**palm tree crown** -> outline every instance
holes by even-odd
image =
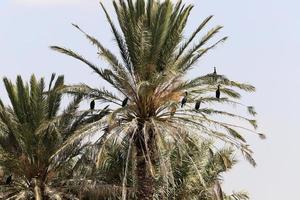
[[[203,139],[214,137],[230,144],[241,150],[248,160],[255,166],[255,161],[251,156],[252,152],[240,132],[244,130],[259,134],[254,130],[257,128],[256,121],[250,117],[246,117],[222,110],[216,109],[216,104],[229,104],[244,107],[239,101],[241,95],[236,89],[254,93],[255,89],[252,85],[231,81],[222,75],[214,74],[201,75],[189,80],[186,75],[206,53],[228,38],[224,37],[213,41],[214,36],[221,30],[223,26],[217,26],[211,29],[198,40],[198,36],[212,18],[212,15],[203,20],[189,38],[183,40],[183,32],[193,6],[183,4],[180,0],[175,4],[168,0],[162,2],[154,0],[138,0],[134,2],[130,0],[114,0],[113,3],[121,31],[116,26],[102,3],[101,4],[120,51],[121,60],[96,39],[85,32],[77,25],[73,25],[86,36],[91,43],[97,47],[99,55],[109,64],[109,68],[100,68],[72,50],[56,46],[50,48],[75,58],[83,62],[103,79],[111,85],[114,91],[109,91],[105,89],[95,89],[83,84],[70,86],[65,88],[65,92],[86,96],[103,102],[118,105],[114,110],[105,120],[109,128],[107,132],[103,134],[103,138],[115,136],[129,142],[128,151],[133,155],[128,157],[136,160],[138,166],[136,170],[138,178],[137,182],[144,180],[146,184],[138,184],[138,199],[151,199],[153,194],[151,188],[156,172],[167,173],[167,170],[157,170],[157,164],[161,167],[171,167],[166,164],[169,158],[164,153],[168,142],[172,141],[178,145],[183,152],[186,148],[186,144],[183,138],[187,134],[195,135]],[[247,121],[254,129],[223,121],[217,120],[216,115],[231,117]],[[197,110],[193,109],[195,102],[201,99],[201,108]],[[221,98],[216,98],[214,93],[218,87],[220,85]],[[253,107],[247,107],[251,116],[256,114]],[[121,107],[123,99],[128,98],[127,106]],[[185,106],[179,106],[183,97]],[[123,184],[126,185],[126,173]],[[101,149],[98,157],[101,158]]]

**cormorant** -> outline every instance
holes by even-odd
[[[187,98],[188,92],[185,92],[185,95],[181,102],[181,108],[183,108],[183,107],[186,103],[187,102]]]
[[[198,110],[199,110],[201,102],[201,100],[198,100],[195,105],[195,109]]]
[[[12,175],[11,175],[7,177],[6,181],[6,185],[10,185],[12,181]]]
[[[214,71],[213,75],[216,76],[217,74],[216,67],[214,67]]]
[[[215,66],[214,68],[213,77],[214,81],[217,81],[217,71]]]
[[[127,105],[129,98],[127,97],[123,100],[122,105],[122,107],[125,107]]]
[[[218,89],[216,91],[216,98],[219,99],[220,97],[221,92],[220,91],[220,85],[218,85]]]
[[[90,110],[94,110],[95,108],[95,100],[92,100],[90,103]]]

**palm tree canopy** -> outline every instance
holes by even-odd
[[[241,149],[248,159],[255,164],[251,156],[251,151],[240,133],[241,129],[257,134],[257,132],[245,127],[214,120],[213,116],[218,115],[236,118],[248,122],[256,130],[256,120],[232,113],[215,109],[217,103],[235,105],[245,107],[238,101],[242,95],[235,89],[252,92],[256,89],[251,85],[229,80],[225,76],[213,74],[201,75],[189,81],[186,77],[187,72],[196,66],[197,61],[205,54],[228,38],[224,37],[212,42],[215,35],[221,30],[223,26],[216,26],[198,39],[196,38],[212,19],[212,15],[204,19],[196,29],[187,39],[183,39],[183,32],[193,6],[183,4],[181,0],[175,4],[168,0],[162,2],[153,0],[139,0],[134,2],[130,0],[114,0],[113,3],[121,31],[116,26],[102,3],[100,3],[105,13],[120,51],[122,61],[95,38],[84,31],[77,25],[73,25],[81,31],[98,50],[98,54],[109,63],[109,68],[103,69],[90,62],[72,50],[56,46],[50,48],[76,58],[83,62],[116,90],[121,96],[105,89],[94,89],[86,85],[75,85],[66,89],[67,92],[80,94],[106,102],[121,105],[123,96],[130,98],[130,105],[125,108],[116,109],[112,114],[108,123],[112,124],[121,119],[124,127],[130,125],[132,130],[132,124],[136,119],[140,122],[147,122],[147,128],[151,127],[162,133],[168,133],[177,140],[181,140],[179,136],[171,132],[180,125],[198,132],[200,137],[216,137]],[[178,104],[186,91],[190,94],[187,100],[188,108],[179,109]],[[205,107],[197,111],[191,108],[193,103],[201,98],[202,103]],[[218,99],[213,97],[219,83],[222,86],[220,90],[224,97]],[[253,117],[256,113],[253,106],[246,108]],[[170,119],[170,111],[176,106],[176,112]]]
[[[146,159],[150,174],[154,177],[157,171],[168,177],[168,182],[172,182],[172,178],[167,173],[173,169],[167,163],[169,155],[165,154],[168,148],[168,142],[172,142],[180,147],[181,151],[187,151],[184,138],[185,134],[195,135],[202,140],[209,138],[216,138],[239,149],[252,165],[256,164],[252,156],[252,152],[242,133],[246,131],[264,137],[262,133],[257,133],[257,124],[254,118],[256,112],[252,106],[246,106],[240,102],[241,91],[254,92],[256,88],[251,85],[230,80],[223,75],[217,74],[202,74],[190,80],[187,75],[197,64],[200,59],[208,52],[227,39],[227,36],[214,39],[223,26],[214,27],[200,37],[201,33],[211,20],[212,16],[205,18],[190,36],[185,38],[183,34],[193,6],[183,4],[181,0],[175,4],[170,0],[161,1],[153,0],[114,0],[113,4],[118,21],[119,29],[115,24],[102,3],[100,3],[111,29],[118,48],[120,52],[120,56],[115,55],[95,38],[84,31],[77,25],[73,24],[98,50],[98,54],[109,64],[109,68],[101,68],[87,60],[82,56],[72,50],[57,46],[51,46],[52,49],[82,61],[103,80],[110,84],[111,88],[93,88],[83,84],[64,87],[65,92],[84,96],[88,98],[96,99],[103,103],[115,104],[113,112],[107,117],[102,119],[109,129],[102,136],[103,147],[99,149],[98,164],[100,163],[102,150],[108,137],[114,137],[128,142],[128,154],[124,172],[128,172],[129,159],[136,159],[142,157]],[[230,111],[217,109],[223,104],[227,104],[243,108],[248,112],[245,117]],[[194,109],[194,103],[201,98],[201,107],[198,111]],[[221,98],[216,98],[214,94],[220,84]],[[169,170],[155,170],[157,162],[163,168]],[[122,100],[128,98],[127,106],[122,107]],[[231,118],[244,121],[240,123],[233,123]],[[185,106],[180,108],[180,102],[184,97]],[[126,186],[126,179],[127,173],[124,173],[123,186]],[[149,191],[147,199],[151,199],[153,191]],[[201,184],[206,185],[198,172]],[[123,199],[127,198],[123,191]],[[142,171],[138,171],[142,175]]]
[[[13,173],[16,178],[14,183],[22,187],[15,187],[18,193],[26,191],[30,193],[32,183],[36,178],[44,184],[45,183],[57,177],[60,171],[68,161],[79,154],[83,146],[77,139],[73,144],[69,145],[66,142],[84,130],[91,118],[95,119],[95,116],[87,116],[86,112],[77,113],[77,110],[82,99],[79,95],[72,101],[62,113],[59,113],[61,104],[62,96],[60,90],[64,85],[64,76],[59,76],[55,81],[55,75],[53,74],[48,88],[45,88],[45,82],[43,78],[38,81],[34,75],[32,75],[29,83],[25,83],[19,75],[15,84],[6,78],[4,78],[4,82],[11,105],[6,107],[0,99],[0,164],[8,173]]]

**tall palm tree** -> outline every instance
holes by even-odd
[[[78,25],[73,25],[86,36],[91,43],[97,47],[99,56],[109,63],[109,68],[102,69],[72,50],[57,46],[51,46],[52,49],[77,59],[84,63],[112,87],[104,89],[95,89],[83,84],[67,87],[65,92],[78,94],[107,103],[115,104],[114,109],[110,116],[103,121],[110,128],[101,136],[104,144],[107,137],[116,136],[128,142],[128,159],[136,159],[135,171],[137,178],[137,198],[148,200],[153,198],[157,172],[165,173],[169,170],[158,170],[159,166],[166,166],[164,157],[165,141],[170,140],[176,141],[177,145],[184,149],[185,143],[181,136],[182,132],[196,134],[201,138],[214,137],[232,145],[241,150],[248,160],[255,166],[255,161],[251,156],[252,152],[240,132],[246,130],[256,134],[256,121],[250,117],[241,116],[224,110],[218,110],[216,104],[227,104],[243,106],[239,101],[241,95],[236,89],[251,92],[256,91],[253,86],[229,80],[225,76],[212,74],[202,75],[189,80],[186,75],[196,66],[197,62],[209,51],[228,38],[224,37],[212,42],[215,35],[221,30],[223,26],[217,26],[209,30],[204,36],[197,40],[199,33],[206,27],[212,16],[207,17],[185,41],[183,37],[183,32],[193,6],[184,4],[179,0],[175,5],[169,0],[162,1],[152,0],[126,0],[114,0],[113,3],[121,31],[115,25],[105,7],[101,4],[119,49],[121,60],[96,39],[81,29]],[[219,115],[236,118],[245,121],[251,125],[254,129],[242,124],[232,124],[222,118],[214,117]],[[201,99],[203,108],[194,111],[194,103]],[[215,91],[220,84],[221,98],[215,98]],[[178,105],[183,97],[187,98],[184,108]],[[246,107],[251,115],[256,115],[253,107]],[[129,98],[127,106],[121,107],[123,100]],[[126,172],[122,186],[126,187]],[[123,199],[126,199],[126,190],[123,190]],[[101,157],[101,148],[98,155]]]
[[[45,82],[43,78],[38,81],[34,75],[31,76],[30,83],[25,84],[19,75],[15,85],[5,77],[4,82],[11,105],[6,107],[0,99],[0,165],[8,173],[13,175],[13,180],[11,184],[5,186],[6,193],[5,199],[30,199],[33,197],[38,200],[44,199],[48,197],[55,199],[68,198],[62,192],[60,187],[52,187],[52,183],[59,181],[61,172],[69,161],[80,154],[81,150],[85,145],[76,139],[77,135],[95,125],[96,121],[104,115],[108,110],[105,110],[93,116],[88,115],[89,111],[78,113],[77,111],[82,98],[79,96],[75,98],[61,114],[60,110],[62,95],[59,90],[64,86],[64,76],[59,76],[55,81],[55,76],[53,73],[48,89],[45,89]],[[65,142],[70,140],[75,140],[71,146]]]

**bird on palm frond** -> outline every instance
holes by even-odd
[[[199,110],[200,108],[201,103],[201,99],[199,100],[197,100],[195,106],[195,110]]]
[[[95,108],[95,100],[93,100],[90,102],[90,107],[91,113],[92,115]]]
[[[95,100],[92,100],[90,103],[90,109],[92,112],[95,108]]]
[[[127,96],[122,102],[122,107],[125,107],[128,103],[129,98]]]
[[[213,78],[216,83],[217,80],[217,72],[216,67],[214,67]]]
[[[220,87],[220,85],[218,85],[218,87],[216,91],[216,98],[219,99],[221,94]]]
[[[185,92],[185,94],[181,102],[181,108],[183,108],[183,106],[187,103],[188,97],[188,92]]]

